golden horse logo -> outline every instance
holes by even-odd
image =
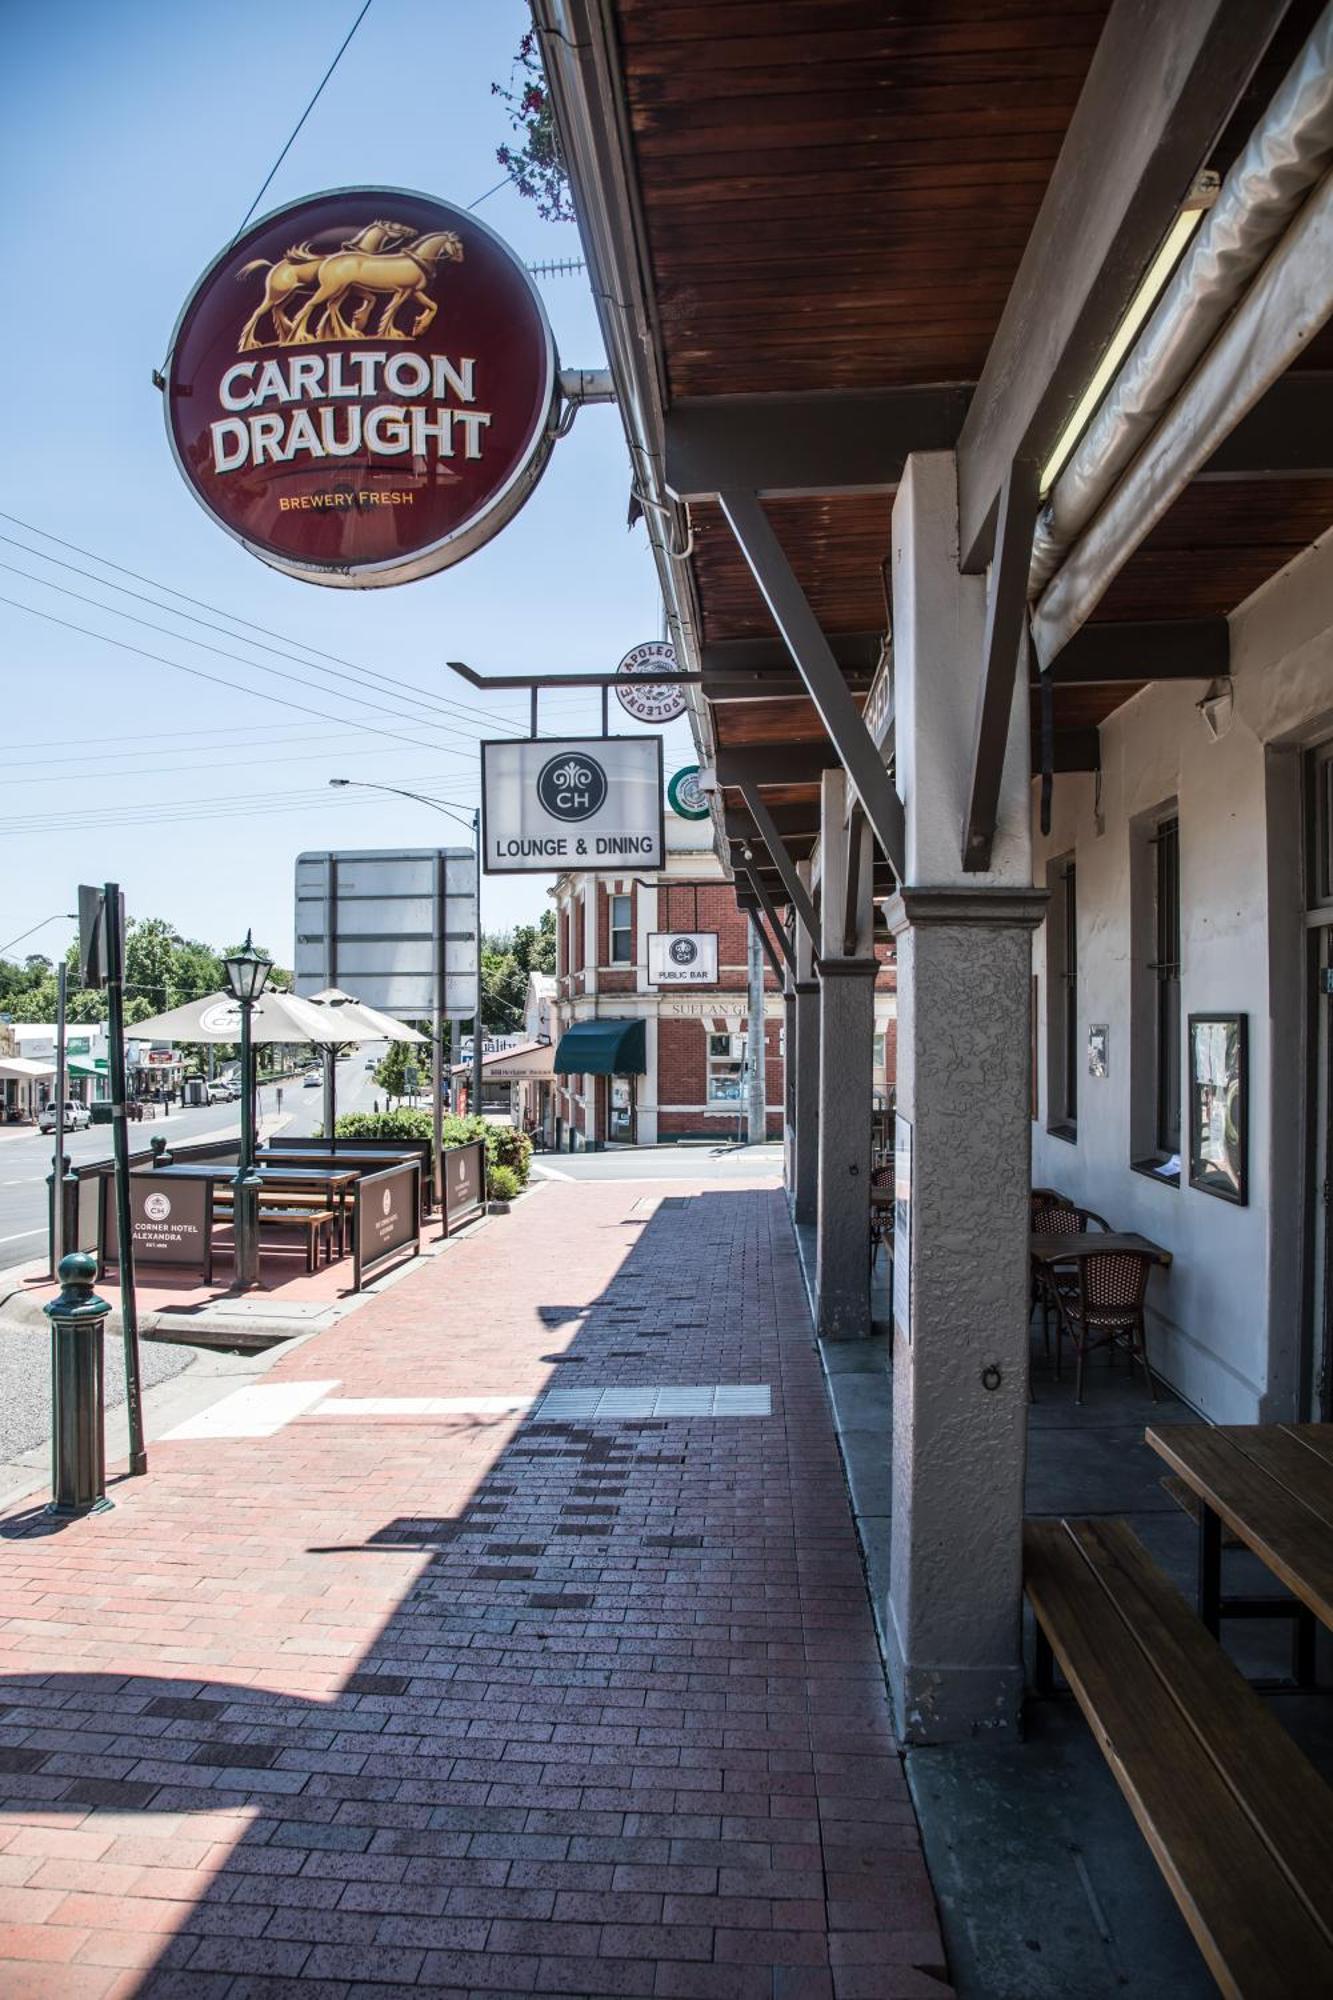
[[[247,321],[237,346],[242,352],[266,346],[288,346],[329,339],[402,339],[419,337],[434,319],[439,308],[426,289],[441,261],[462,262],[464,252],[460,238],[452,230],[418,234],[408,225],[377,219],[330,253],[318,252],[305,243],[292,246],[280,260],[251,259],[236,274],[240,281],[261,270],[267,272],[263,299]],[[411,298],[421,307],[409,333],[396,325],[396,313]],[[373,332],[366,328],[377,295],[389,296]],[[274,337],[266,341],[259,338],[259,328],[267,313]],[[320,315],[312,330],[311,319],[318,309]]]

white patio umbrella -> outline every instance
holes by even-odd
[[[383,1030],[349,1020],[298,996],[270,989],[253,1004],[252,1037],[256,1043],[278,1044],[309,1043],[327,1047],[342,1042],[363,1043],[383,1039]],[[240,1039],[240,1005],[230,994],[218,991],[128,1027],[129,1037],[199,1043],[234,1043]]]
[[[309,997],[309,1004],[334,1011],[338,1020],[355,1021],[372,1030],[374,1038],[395,1042],[421,1045],[427,1043],[428,1037],[405,1023],[377,1010],[336,986]]]

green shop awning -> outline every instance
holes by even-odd
[[[646,1074],[646,1045],[645,1024],[642,1019],[595,1019],[572,1024],[563,1034],[557,1047],[553,1067],[555,1073],[577,1073],[597,1075]]]

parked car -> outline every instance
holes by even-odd
[[[366,1058],[364,1066],[366,1070],[374,1070],[378,1065],[379,1057],[371,1056]]]
[[[240,1094],[239,1087],[230,1080],[216,1079],[207,1085],[207,1100],[210,1104],[231,1102],[239,1100]]]
[[[318,1071],[313,1070],[305,1074],[303,1088],[317,1088],[321,1085],[322,1077]]]
[[[63,1123],[66,1130],[79,1130],[90,1126],[91,1117],[88,1107],[80,1103],[69,1101],[65,1103]],[[43,1107],[39,1115],[38,1123],[40,1132],[49,1134],[55,1131],[56,1124],[57,1104],[53,1101]]]

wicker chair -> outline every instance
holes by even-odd
[[[1070,1291],[1062,1286],[1057,1290],[1057,1374],[1062,1336],[1067,1331],[1076,1349],[1076,1404],[1083,1401],[1084,1364],[1087,1354],[1097,1347],[1124,1343],[1132,1361],[1142,1361],[1152,1401],[1157,1402],[1155,1383],[1147,1355],[1144,1310],[1147,1287],[1154,1259],[1139,1251],[1118,1250],[1091,1254],[1079,1259],[1075,1286]]]
[[[1062,1298],[1072,1301],[1077,1295],[1077,1260],[1071,1258],[1068,1263],[1054,1265],[1033,1261],[1031,1304],[1042,1309],[1043,1353],[1050,1355],[1050,1314],[1054,1311],[1057,1323],[1055,1374],[1057,1381],[1061,1374],[1061,1353],[1058,1330]],[[1105,1218],[1093,1211],[1077,1207],[1065,1198],[1045,1193],[1032,1196],[1031,1225],[1033,1233],[1052,1235],[1080,1235],[1093,1228],[1109,1233],[1110,1226]]]

